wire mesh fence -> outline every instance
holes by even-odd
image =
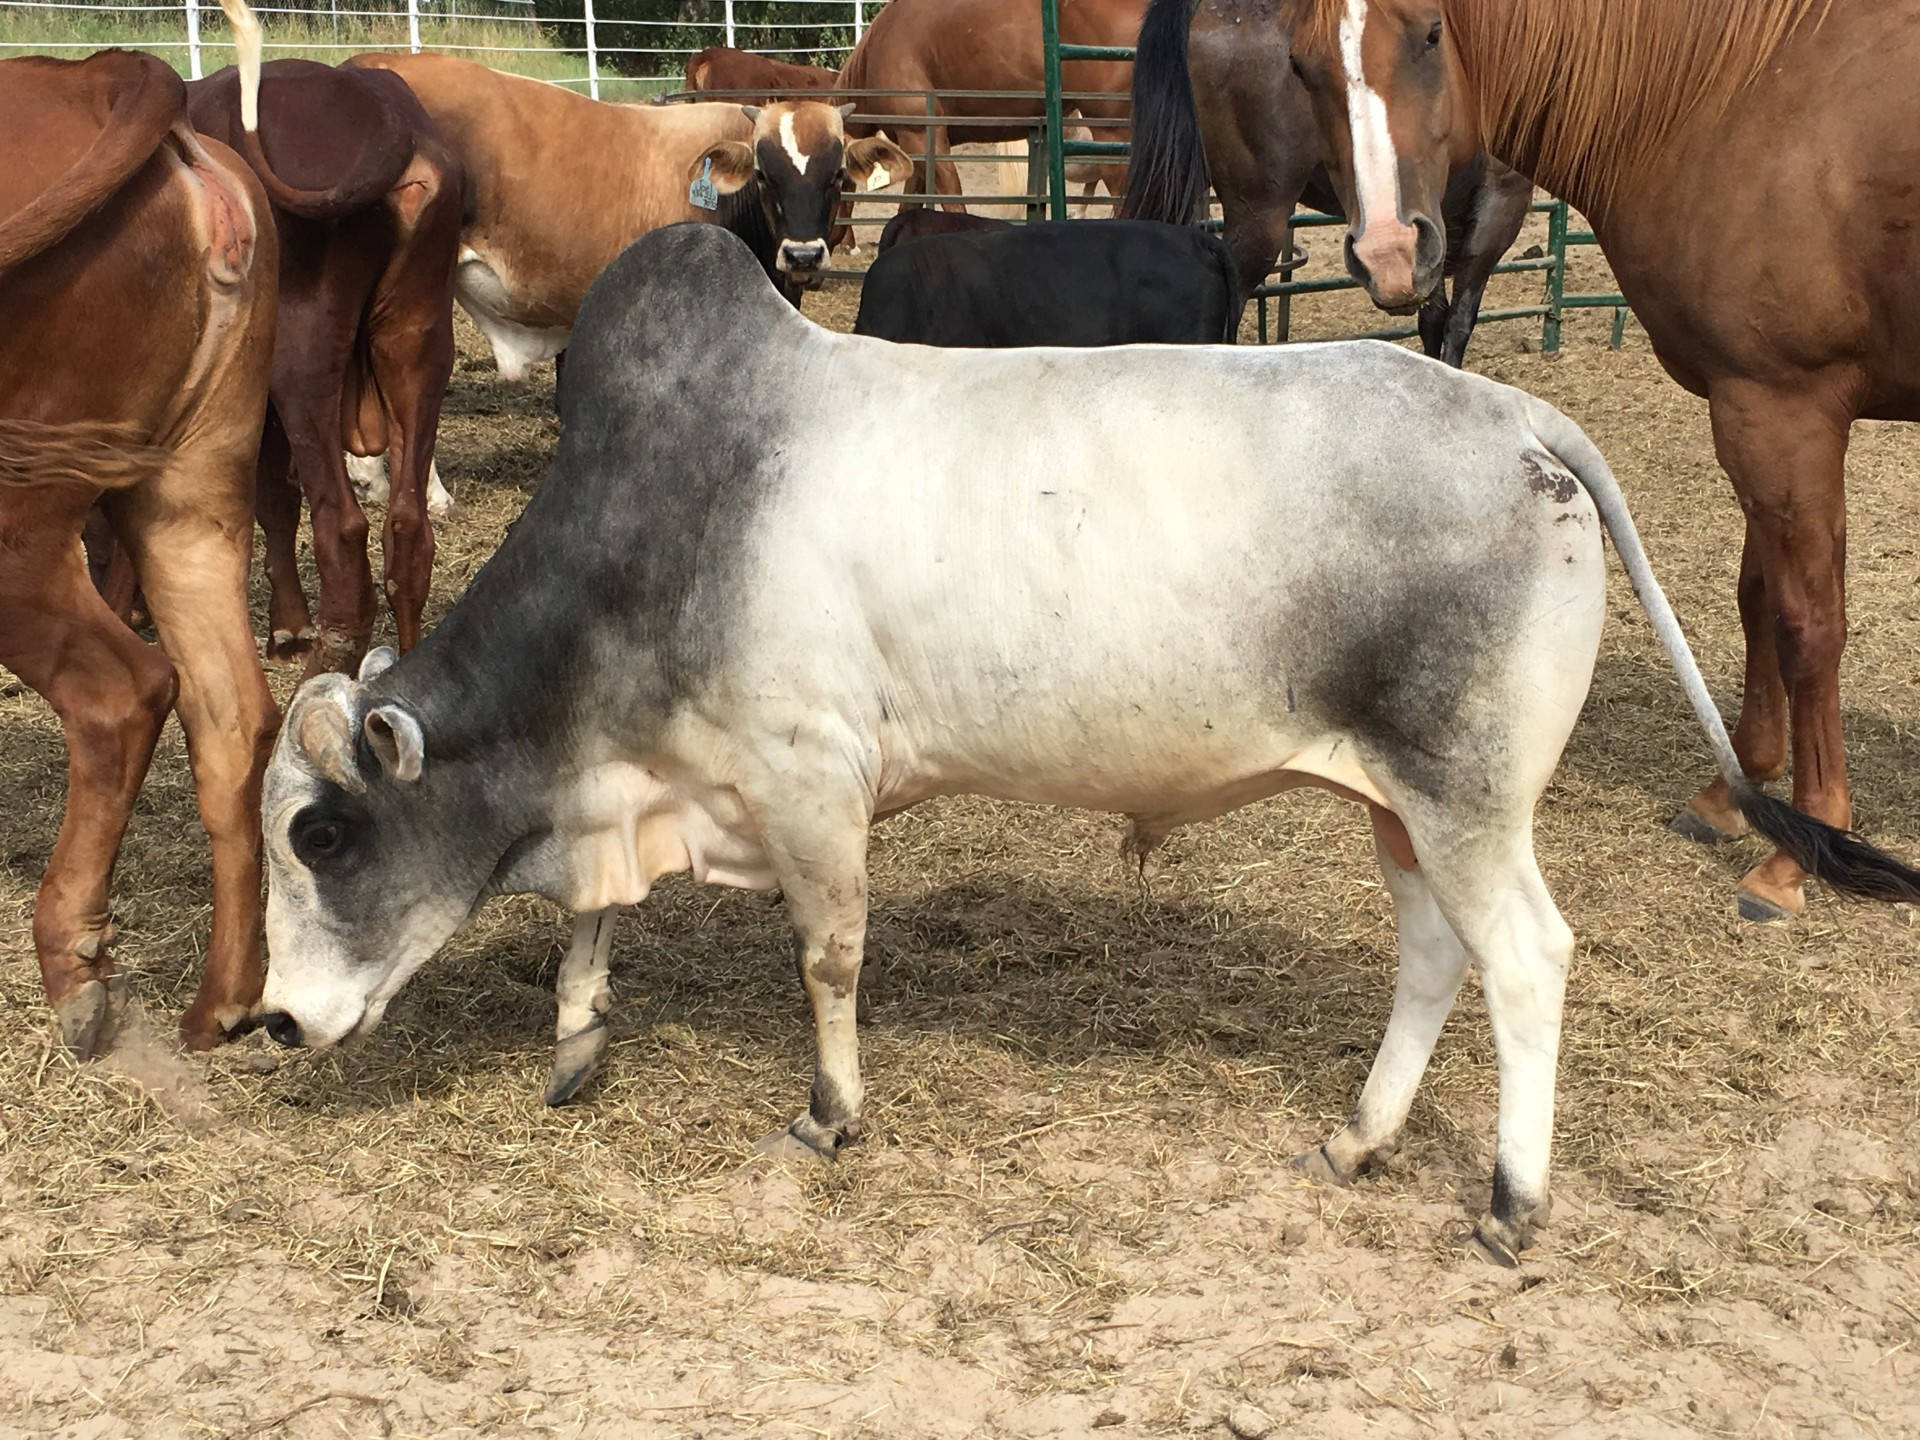
[[[331,62],[364,50],[429,50],[451,53],[608,98],[650,94],[682,75],[688,56],[708,46],[725,45],[788,62],[839,67],[881,0],[276,0],[254,6],[266,29],[266,53],[270,58],[301,57]],[[232,62],[231,38],[216,0],[104,0],[0,0],[0,56],[34,53],[75,56],[114,45],[160,54],[193,79]]]

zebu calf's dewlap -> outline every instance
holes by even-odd
[[[1124,813],[1145,841],[1298,785],[1323,784],[1370,806],[1399,926],[1400,978],[1387,1031],[1351,1122],[1311,1157],[1317,1172],[1345,1180],[1391,1148],[1468,962],[1480,967],[1501,1063],[1494,1205],[1477,1230],[1486,1251],[1509,1262],[1545,1214],[1561,1000],[1572,941],[1534,865],[1530,820],[1584,700],[1604,616],[1603,521],[1733,785],[1753,797],[1603,461],[1571,421],[1522,393],[1380,344],[947,352],[820,331],[782,302],[740,242],[713,227],[679,226],[643,237],[594,286],[572,341],[559,453],[551,476],[440,628],[397,665],[305,687],[293,702],[268,777],[270,1031],[321,1046],[373,1027],[396,991],[490,893],[535,891],[582,913],[563,973],[552,1100],[571,1095],[602,1055],[611,915],[669,872],[783,892],[816,1025],[816,1073],[808,1108],[781,1138],[788,1148],[830,1154],[862,1128],[855,1008],[867,910],[866,851],[871,820],[938,794],[970,793]],[[888,458],[912,442],[927,459],[907,485]],[[1783,808],[1755,797],[1755,824],[1784,833]],[[1869,851],[1881,877],[1912,875]]]

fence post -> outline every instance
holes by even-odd
[[[735,24],[733,0],[724,0],[724,14],[725,44],[730,48],[735,47]]]
[[[198,0],[185,0],[185,11],[190,77],[195,80],[202,78],[202,65]]]
[[[853,0],[853,35],[857,45],[863,32],[864,22],[864,0]]]
[[[599,100],[595,22],[593,0],[583,0],[583,7],[586,53],[588,72],[589,95],[591,99]]]
[[[419,17],[418,0],[407,0],[410,52],[419,54],[421,50],[419,27]]]
[[[1067,219],[1067,202],[1064,152],[1062,82],[1058,17],[1058,0],[1041,0],[1050,205],[1050,218],[1059,222]]]
[[[1543,318],[1541,348],[1542,354],[1556,354],[1560,346],[1562,301],[1564,295],[1567,255],[1568,207],[1565,201],[1557,199],[1549,213],[1548,253],[1553,262],[1547,272],[1546,314]]]

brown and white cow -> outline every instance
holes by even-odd
[[[855,105],[834,107],[809,101],[782,101],[766,107],[744,107],[754,126],[748,141],[719,141],[696,159],[688,174],[692,185],[707,178],[721,197],[732,197],[741,209],[758,208],[772,238],[773,276],[786,295],[819,285],[831,245],[836,212],[847,193],[877,190],[910,172],[912,159],[884,135],[849,140],[843,126]],[[749,216],[737,215],[728,226],[754,244]],[[768,258],[755,246],[763,265]]]
[[[61,719],[69,752],[67,807],[34,906],[34,948],[67,1045],[85,1057],[107,1037],[113,976],[109,890],[114,859],[167,713],[177,703],[212,853],[213,915],[203,983],[180,1028],[189,1046],[211,1046],[245,1020],[261,992],[260,779],[278,720],[251,635],[247,598],[253,528],[254,471],[274,345],[277,244],[262,187],[239,156],[189,127],[183,82],[161,59],[111,50],[77,62],[34,57],[0,60],[0,363],[0,663],[48,700]],[[115,616],[90,582],[78,541],[84,517],[97,500],[130,557],[165,654],[144,643]]]
[[[599,272],[641,233],[688,219],[725,225],[747,240],[769,275],[790,298],[815,279],[825,259],[827,223],[842,190],[909,163],[889,140],[846,144],[841,113],[817,102],[786,103],[758,111],[732,104],[628,105],[594,101],[560,88],[444,55],[370,54],[350,58],[348,66],[390,69],[405,79],[459,157],[466,175],[466,208],[455,296],[488,338],[503,376],[512,379],[564,349],[581,301]],[[706,169],[713,193],[696,183]]]

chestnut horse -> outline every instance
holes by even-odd
[[[1920,420],[1920,29],[1920,0],[1354,0],[1291,0],[1295,66],[1307,85],[1351,226],[1348,265],[1382,306],[1416,304],[1440,282],[1439,205],[1450,170],[1482,145],[1584,213],[1667,373],[1709,403],[1716,450],[1748,520],[1737,596],[1746,639],[1746,687],[1733,745],[1754,781],[1779,779],[1791,748],[1794,807],[1841,828],[1851,822],[1837,679],[1845,635],[1843,458],[1855,418]],[[1805,871],[1778,851],[1741,880],[1739,910],[1749,919],[1782,919],[1803,909]],[[1674,827],[1699,838],[1732,837],[1747,828],[1718,779],[1692,798]]]
[[[838,89],[980,90],[1040,92],[1044,89],[1042,34],[1038,0],[892,0],[874,18],[839,74]],[[950,98],[938,103],[937,115],[1006,118],[1008,125],[960,126],[951,139],[945,126],[933,127],[934,175],[927,176],[925,163],[915,165],[917,180],[907,187],[921,194],[961,194],[956,166],[944,158],[954,137],[961,143],[1019,140],[1044,117],[1042,100]],[[1146,0],[1059,0],[1060,39],[1065,43],[1132,46],[1139,31]],[[1085,118],[1127,118],[1131,65],[1125,61],[1072,61],[1062,66],[1065,91],[1111,94],[1111,99],[1068,101]],[[865,114],[919,113],[925,102],[913,97],[875,98],[858,101]],[[909,155],[927,154],[926,127],[902,123],[884,127]],[[1099,176],[1115,196],[1124,192],[1125,162],[1105,164]],[[1121,126],[1096,126],[1093,139],[1125,139]],[[854,125],[848,133],[866,133],[874,127]]]

